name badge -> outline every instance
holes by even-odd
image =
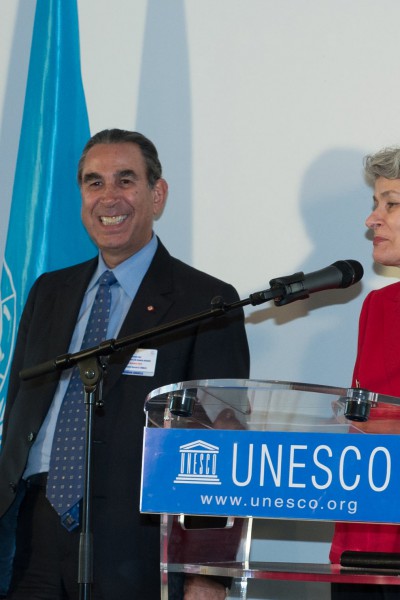
[[[128,375],[147,376],[149,377],[154,376],[156,364],[157,354],[158,351],[155,349],[148,349],[138,348],[132,356],[128,364],[122,374]]]

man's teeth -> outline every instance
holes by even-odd
[[[126,219],[126,215],[120,215],[118,216],[101,216],[100,219],[103,225],[114,225],[118,224],[122,222]]]

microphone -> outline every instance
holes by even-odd
[[[290,276],[286,276],[270,280],[271,289],[274,293],[274,305],[281,306],[300,299],[308,298],[311,293],[332,289],[346,288],[360,281],[364,273],[363,267],[358,261],[349,259],[337,261],[331,265],[322,269],[306,274],[299,272]]]

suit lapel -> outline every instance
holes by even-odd
[[[118,340],[142,333],[150,329],[154,328],[168,320],[167,315],[176,298],[173,287],[172,259],[160,241],[159,246],[155,256],[141,284],[118,335]],[[109,365],[107,369],[107,391],[114,385],[126,366],[137,345],[126,346],[126,351],[110,355]]]
[[[38,343],[35,356],[37,360],[36,364],[53,360],[67,353],[81,304],[83,296],[98,259],[94,259],[82,265],[53,274],[45,275],[43,279],[39,284],[39,295],[44,307],[43,311],[46,315],[45,321],[42,325],[42,335]],[[54,376],[49,375],[47,382],[43,387],[36,418],[39,419],[38,428],[41,422],[40,418],[44,416],[53,398],[58,383],[58,379],[61,373],[54,373]],[[33,379],[25,384],[28,390],[34,383]]]
[[[70,271],[62,282],[57,288],[57,294],[54,300],[54,305],[50,308],[54,313],[54,318],[49,320],[54,324],[54,334],[50,343],[53,347],[53,355],[64,354],[68,352],[69,347],[72,336],[78,317],[83,297],[97,264],[97,258],[85,263],[78,268]]]

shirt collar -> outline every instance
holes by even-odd
[[[139,286],[153,259],[158,246],[158,240],[154,232],[149,243],[136,253],[118,265],[112,270],[116,278],[118,283],[123,289],[126,294],[133,300]],[[96,285],[99,278],[108,267],[99,251],[98,264],[96,270],[87,289],[88,293]]]

